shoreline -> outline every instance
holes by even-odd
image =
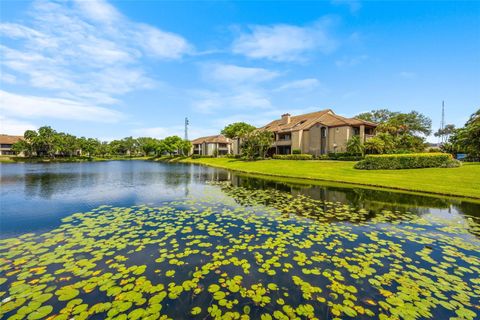
[[[123,157],[109,157],[111,158],[94,157],[90,158],[86,157],[58,158],[54,158],[34,157],[30,158],[18,157],[0,156],[0,164],[19,163],[71,163],[92,162],[115,161],[145,160],[153,160],[153,158],[149,156]]]
[[[310,173],[315,173],[315,169],[323,169],[328,170],[330,166],[344,168],[353,167],[353,161],[307,160],[271,160],[245,161],[229,158],[206,158],[194,159],[186,157],[164,157],[157,158],[151,157],[124,157],[102,158],[58,158],[54,159],[42,158],[26,158],[4,161],[6,157],[0,157],[0,164],[19,163],[72,163],[118,161],[130,161],[139,160],[170,163],[179,163],[200,165],[229,170],[240,173],[257,176],[261,178],[296,180],[301,184],[320,184],[324,182],[340,184],[349,187],[373,188],[382,190],[412,193],[421,195],[440,196],[479,202],[480,197],[480,164],[468,163],[459,168],[450,169],[446,168],[409,169],[399,170],[377,170],[361,171],[352,169],[356,177],[344,175],[339,180],[338,175],[334,178],[318,176],[306,176],[300,172],[288,172],[292,167],[316,164],[320,167],[311,169]],[[431,170],[454,170],[463,168],[474,168],[474,178],[478,178],[471,189],[464,192],[455,190],[455,192],[445,191],[446,184],[431,184],[429,189],[421,188],[421,186],[416,186],[415,173]],[[374,183],[352,179],[364,175],[374,175],[379,172],[388,176]],[[388,179],[389,175],[405,176],[409,179],[408,184],[393,185]],[[251,168],[262,162],[270,164],[277,163],[280,167],[267,170]],[[459,175],[461,180],[473,177],[467,172]],[[287,169],[282,171],[281,165],[288,164]],[[435,172],[431,175],[436,177],[445,171],[439,173]],[[234,166],[240,163],[243,167]],[[468,185],[468,180],[463,183]]]
[[[177,161],[181,163],[186,163],[195,164],[230,170],[246,174],[251,174],[265,177],[278,178],[297,179],[305,183],[312,182],[330,182],[354,186],[376,188],[385,190],[411,192],[418,194],[452,197],[457,199],[462,198],[466,200],[473,200],[480,201],[480,191],[478,191],[474,194],[463,194],[459,192],[450,192],[439,190],[427,190],[413,187],[395,186],[382,183],[373,183],[353,181],[348,179],[334,179],[315,177],[308,177],[283,173],[275,173],[256,170],[253,169],[237,168],[219,163],[213,163],[211,162],[221,158],[209,158],[207,162],[205,159],[194,159],[188,158]],[[392,172],[408,171],[409,174],[419,170],[426,170],[424,169],[406,169],[402,170],[388,170]],[[296,161],[302,163],[309,162],[313,162],[314,160],[305,161],[299,160],[259,160],[262,161]],[[480,178],[480,164],[467,164],[466,166],[477,166],[478,168],[479,180]],[[331,163],[354,163],[349,161],[331,161]],[[320,163],[327,163],[329,160],[320,160]],[[257,162],[248,162],[244,161],[245,164],[254,164]],[[440,170],[450,170],[447,168],[440,168]],[[365,173],[371,172],[375,173],[373,169]],[[480,183],[478,183],[478,190],[480,190]]]

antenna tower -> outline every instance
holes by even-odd
[[[187,117],[185,117],[185,126],[184,139],[187,140],[188,140],[188,129],[189,121]]]

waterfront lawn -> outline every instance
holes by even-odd
[[[199,159],[188,159],[183,161],[257,174],[295,178],[341,182],[413,191],[474,198],[480,199],[480,163],[464,163],[462,167],[456,168],[432,168],[397,170],[357,170],[353,168],[355,162],[343,161],[314,160],[310,161],[292,160],[271,160],[249,161],[227,158],[203,158]]]

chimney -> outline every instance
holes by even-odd
[[[291,120],[291,115],[289,113],[285,113],[287,114],[283,114],[281,117],[283,125],[284,124],[289,124]]]

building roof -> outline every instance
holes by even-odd
[[[2,134],[0,134],[0,144],[13,144],[23,139],[23,136],[17,136]]]
[[[275,120],[260,128],[266,130],[276,132],[288,132],[308,129],[318,123],[329,127],[350,125],[351,126],[357,126],[362,124],[369,126],[376,127],[377,124],[364,120],[353,118],[347,118],[337,115],[330,109],[327,109],[316,112],[294,116],[290,116],[290,122],[287,123],[282,119]]]
[[[213,135],[215,136],[210,136],[202,137],[195,139],[190,142],[193,144],[212,143],[231,143],[230,139],[229,139],[222,135]]]

